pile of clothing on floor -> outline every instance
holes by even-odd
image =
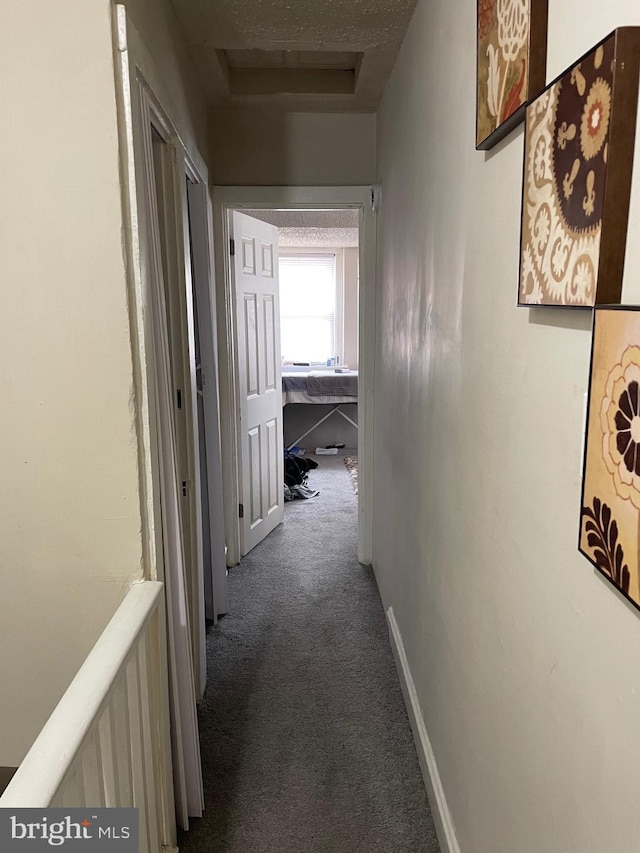
[[[318,495],[320,491],[312,489],[308,485],[308,477],[309,471],[318,467],[318,463],[314,460],[305,458],[297,454],[285,450],[284,467],[284,497],[285,501],[291,501],[295,499],[308,499]]]

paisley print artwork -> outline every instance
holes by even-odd
[[[640,608],[640,309],[596,308],[594,323],[586,442],[585,449],[580,537],[580,551],[612,582]]]
[[[532,93],[541,90],[545,81],[547,0],[477,0],[477,130],[476,143],[478,148],[485,149],[490,148],[523,118],[523,106]]]
[[[614,33],[553,83],[528,106],[526,113],[524,180],[521,233],[519,304],[592,306],[598,302],[619,300],[628,208],[628,187],[611,206],[614,190],[626,177],[630,186],[638,84],[638,59],[630,58],[631,66],[626,65],[626,54],[633,43],[638,44],[638,28],[622,28]],[[607,250],[614,259],[606,268],[607,286],[601,293],[602,279],[600,264],[605,236]],[[614,98],[623,117],[613,136]],[[607,213],[607,190],[610,199]]]

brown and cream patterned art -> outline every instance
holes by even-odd
[[[519,304],[538,305],[592,306],[598,303],[616,303],[620,300],[630,193],[639,81],[640,28],[621,28],[614,32],[550,85],[527,107],[526,116],[519,295]]]
[[[640,308],[614,307],[596,308],[594,319],[589,398],[583,477],[581,525],[579,549],[604,575],[640,608]]]
[[[544,87],[546,70],[547,0],[477,0],[477,102],[476,147],[482,150],[490,149],[524,118],[524,103]]]

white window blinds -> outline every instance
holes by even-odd
[[[280,287],[281,349],[283,361],[325,363],[336,354],[336,257],[332,254],[280,254],[279,261]]]

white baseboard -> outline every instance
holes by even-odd
[[[425,725],[416,690],[406,654],[402,637],[392,607],[388,607],[387,614],[391,644],[418,754],[419,761],[433,815],[442,853],[460,853],[460,849],[435,758]]]

